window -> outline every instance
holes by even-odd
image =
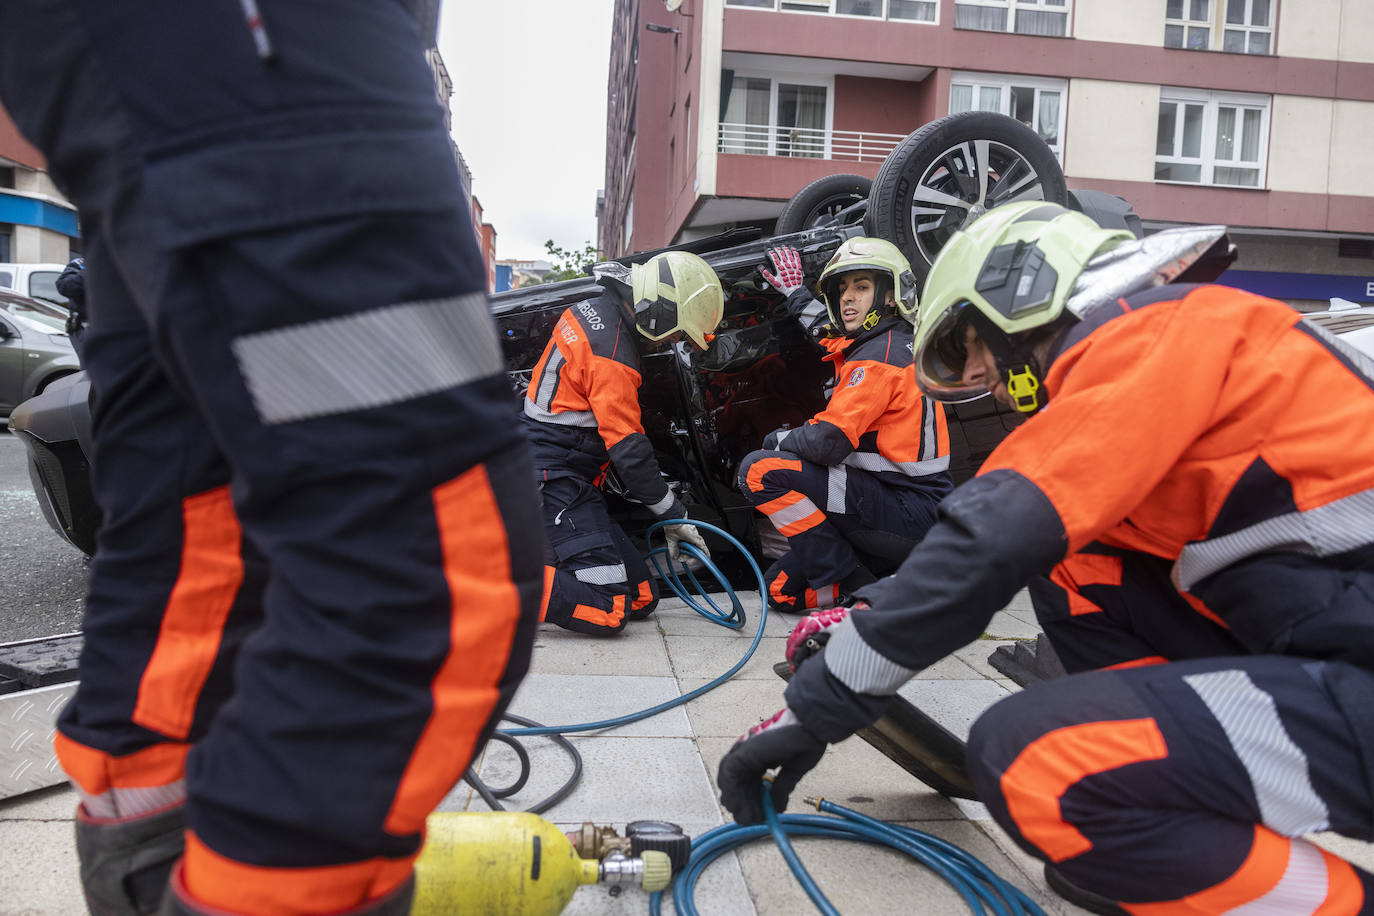
[[[831,117],[829,84],[803,83],[791,78],[774,79],[762,76],[746,76],[723,70],[721,87],[723,116],[720,128],[719,152],[813,158],[828,158]]]
[[[1067,36],[1068,0],[955,0],[955,28],[1050,36]]]
[[[1161,95],[1157,134],[1155,180],[1256,188],[1263,186],[1268,133],[1269,97],[1193,90],[1163,89]]]
[[[726,0],[726,6],[857,17],[935,23],[938,9],[938,0]]]
[[[1064,99],[1067,93],[1066,81],[956,72],[952,77],[949,109],[950,113],[974,110],[992,111],[1011,116],[1034,129],[1062,161],[1062,141],[1064,126]]]
[[[1271,53],[1275,0],[1166,0],[1165,47],[1195,50],[1218,50],[1227,52],[1266,55]]]
[[[634,226],[634,188],[632,185],[627,196],[626,210],[623,225],[623,232],[620,246],[623,252],[627,252],[631,250],[631,242]]]
[[[11,246],[12,226],[5,224],[0,224],[0,262],[9,262],[11,259]],[[7,274],[0,286],[9,287],[13,281],[13,277]]]

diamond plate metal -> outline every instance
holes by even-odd
[[[58,763],[53,747],[57,718],[63,707],[75,691],[77,685],[74,681],[0,696],[0,800],[65,782],[67,778]]]

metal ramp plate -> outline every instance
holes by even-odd
[[[66,782],[67,777],[58,764],[53,748],[57,717],[77,686],[75,681],[0,695],[0,800]]]

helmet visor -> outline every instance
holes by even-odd
[[[961,402],[975,399],[988,393],[988,388],[982,384],[968,384],[964,381],[965,367],[968,355],[966,340],[975,309],[967,301],[943,312],[929,331],[920,330],[921,343],[914,357],[916,381],[923,393],[933,399],[945,402]]]

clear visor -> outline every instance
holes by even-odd
[[[914,357],[916,381],[922,392],[933,399],[945,402],[961,402],[975,399],[988,394],[988,389],[982,384],[969,385],[964,382],[964,373],[967,356],[966,337],[973,309],[967,302],[943,312],[930,332],[921,334],[922,342]]]

